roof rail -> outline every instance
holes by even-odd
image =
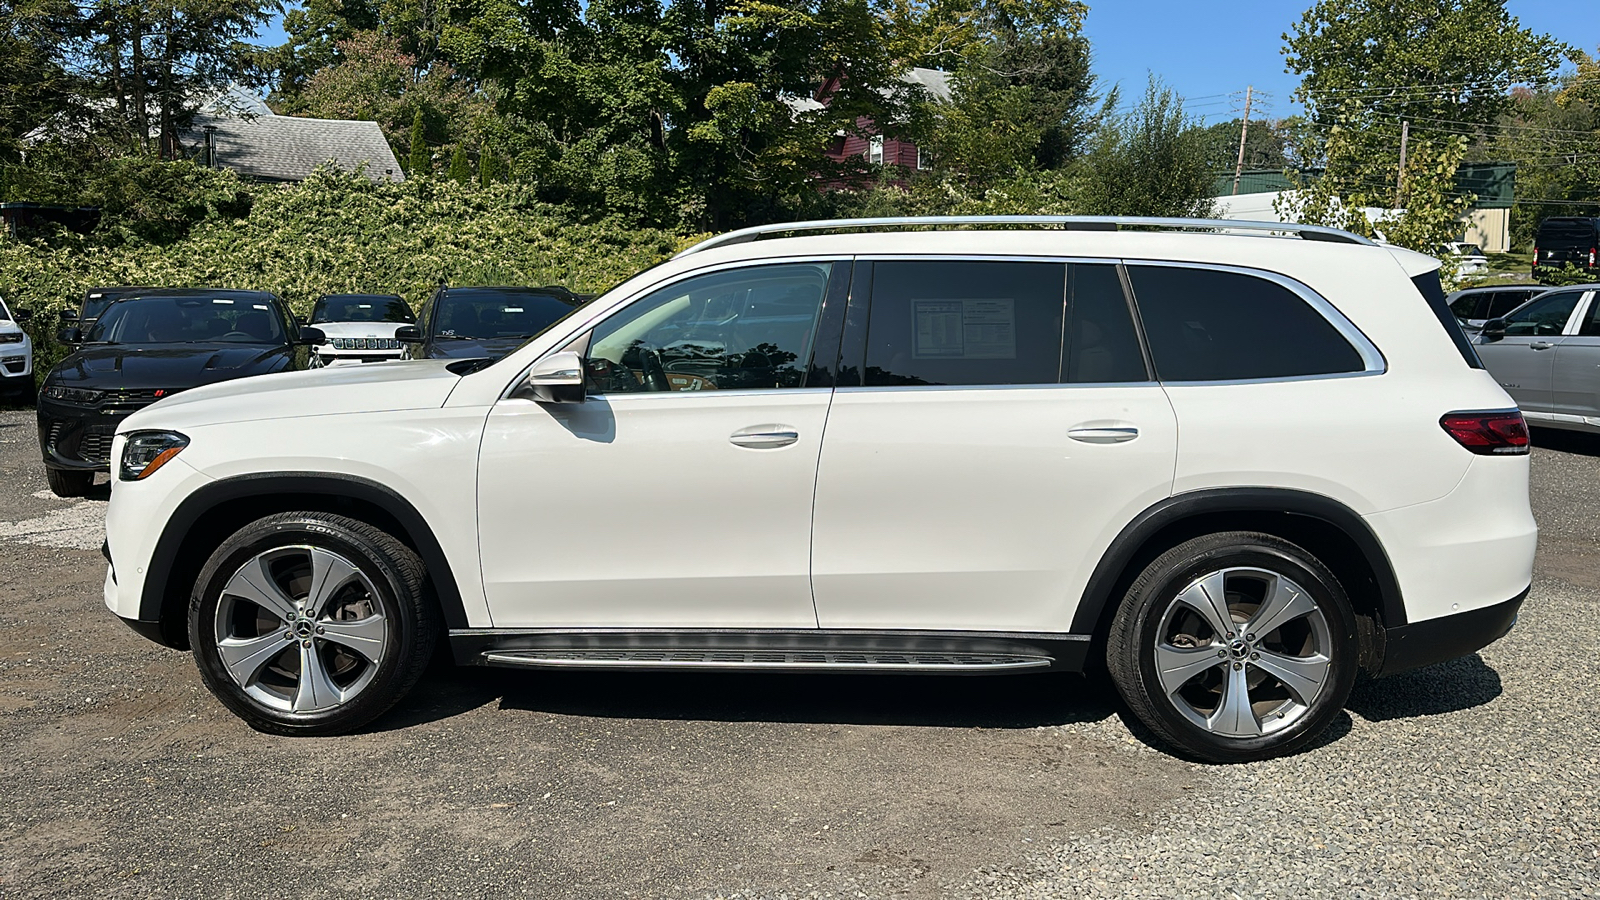
[[[1290,223],[1184,218],[1101,216],[995,215],[991,216],[940,216],[840,219],[778,223],[741,229],[712,237],[679,252],[675,258],[726,245],[750,242],[769,235],[793,232],[951,226],[1047,226],[1065,230],[1114,231],[1124,227],[1181,231],[1198,231],[1216,233],[1253,232],[1262,236],[1293,235],[1305,240],[1368,245],[1375,245],[1373,241],[1353,233],[1328,227]]]

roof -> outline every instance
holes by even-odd
[[[951,92],[949,84],[949,73],[942,70],[914,67],[900,79],[906,83],[921,86],[936,100],[948,103],[951,99]]]
[[[214,128],[215,166],[232,169],[245,176],[268,181],[298,181],[307,179],[318,166],[331,161],[349,172],[365,166],[366,177],[374,181],[401,181],[404,176],[388,142],[376,122],[319,119],[271,115],[236,116],[197,114],[188,140],[202,146],[206,128]]]
[[[1514,203],[1516,163],[1492,162],[1488,163],[1464,163],[1459,166],[1455,181],[1455,193],[1476,195],[1472,207],[1478,209],[1509,208]],[[1213,196],[1219,198],[1281,192],[1295,188],[1287,173],[1281,170],[1251,170],[1241,173],[1237,195],[1233,189],[1234,175],[1230,172],[1217,173],[1212,188]],[[1303,174],[1310,179],[1320,175],[1320,171],[1308,171]]]

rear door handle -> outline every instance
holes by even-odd
[[[734,445],[755,449],[774,449],[790,445],[798,441],[799,433],[794,427],[780,424],[766,424],[747,427],[734,432],[729,439]]]
[[[1554,345],[1553,343],[1538,341],[1532,341],[1528,346],[1533,350],[1544,350],[1551,349]]]
[[[1128,426],[1103,426],[1099,427],[1091,427],[1075,428],[1068,431],[1068,437],[1081,442],[1101,444],[1119,443],[1133,440],[1140,434],[1136,427]]]

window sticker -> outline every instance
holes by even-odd
[[[990,299],[913,300],[914,334],[913,359],[1016,359],[1015,304],[1012,298]]]

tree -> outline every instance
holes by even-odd
[[[431,173],[431,156],[426,140],[426,130],[421,108],[414,112],[410,133],[408,152],[408,173],[412,176],[423,176]]]
[[[1240,118],[1227,122],[1219,122],[1206,128],[1208,154],[1214,171],[1231,173],[1235,170],[1239,157],[1241,129],[1245,136],[1243,169],[1283,171],[1289,167],[1289,140],[1283,125],[1274,120],[1252,120],[1246,129]]]
[[[464,146],[457,144],[453,151],[448,171],[448,178],[460,184],[468,184],[472,177],[470,162]]]
[[[1180,98],[1152,78],[1138,107],[1124,115],[1108,117],[1093,140],[1090,151],[1081,162],[1080,212],[1091,215],[1178,216],[1204,216],[1211,213],[1211,190],[1214,174],[1208,160],[1209,143],[1206,131],[1185,115]]]
[[[51,119],[67,111],[75,97],[79,85],[66,68],[65,57],[70,32],[76,21],[76,8],[64,0],[21,0],[0,16],[0,92],[0,165],[20,161],[23,136]],[[8,199],[0,185],[0,200]]]
[[[298,97],[314,74],[345,59],[347,47],[340,46],[360,32],[375,30],[379,24],[379,9],[375,0],[302,0],[299,4],[284,13],[282,23],[287,39],[285,43],[264,53],[261,63],[272,72],[274,81],[273,100],[284,107],[285,113],[298,111]]]

